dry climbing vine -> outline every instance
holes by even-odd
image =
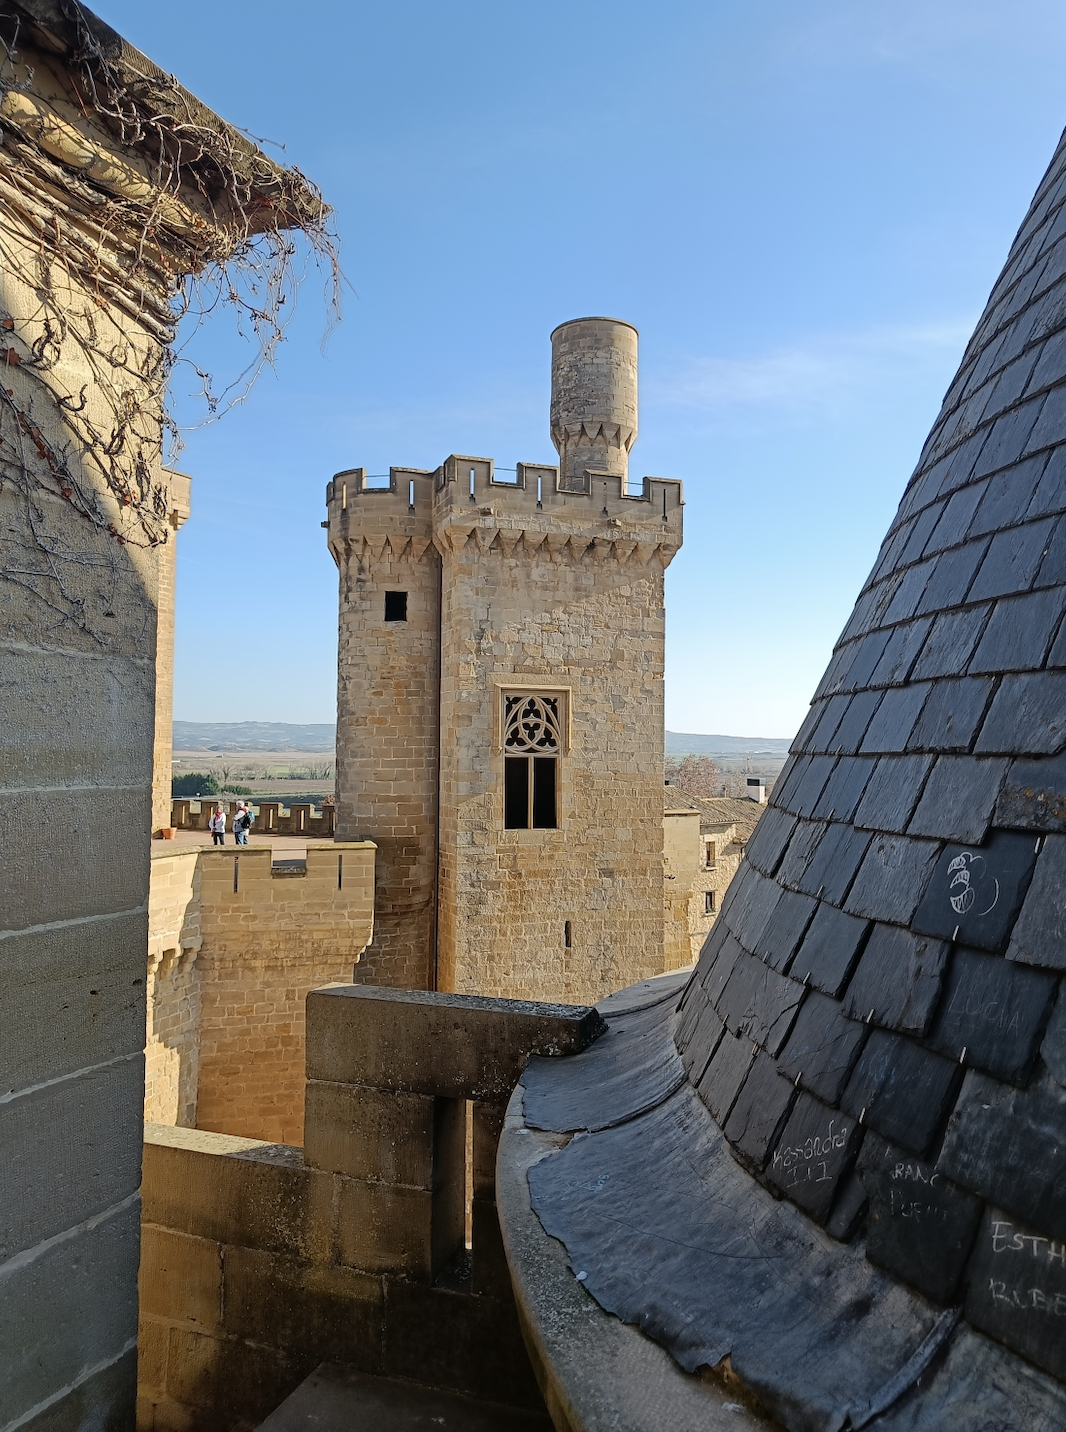
[[[282,170],[84,11],[75,0],[55,0],[56,21],[66,48],[60,67],[33,46],[25,17],[0,5],[0,471],[0,486],[15,484],[25,512],[13,558],[0,563],[0,574],[32,591],[65,619],[87,625],[76,594],[65,592],[61,565],[72,556],[46,519],[44,495],[57,496],[118,545],[154,546],[169,539],[167,492],[161,482],[162,437],[178,434],[165,402],[175,363],[189,360],[173,348],[175,335],[221,306],[230,308],[256,356],[241,377],[245,385],[273,358],[298,278],[293,231],[302,231],[330,276],[335,313],[339,274],[328,210],[316,188],[295,169]],[[207,414],[215,417],[234,397],[234,385],[217,392],[210,376],[194,364]],[[26,569],[26,547],[36,554]]]

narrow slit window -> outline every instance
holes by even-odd
[[[572,927],[570,919],[564,922],[564,946],[567,950],[572,948]]]
[[[712,890],[705,893],[705,902],[704,909],[705,913],[714,913],[716,908],[715,903],[715,894]]]
[[[406,622],[408,618],[408,593],[404,591],[385,591],[385,605],[384,618],[386,622],[399,621]]]

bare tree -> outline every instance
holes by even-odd
[[[665,778],[693,797],[712,797],[720,794],[721,774],[718,766],[710,756],[686,755],[682,757],[668,757],[665,764]]]

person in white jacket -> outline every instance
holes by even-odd
[[[224,837],[226,818],[223,806],[220,801],[210,818],[209,827],[212,834],[214,845],[224,845]]]

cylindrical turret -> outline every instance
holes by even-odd
[[[623,321],[599,317],[570,320],[552,331],[551,437],[560,455],[560,487],[574,491],[590,491],[586,470],[604,471],[628,480],[628,455],[638,431],[637,388],[637,329]]]

